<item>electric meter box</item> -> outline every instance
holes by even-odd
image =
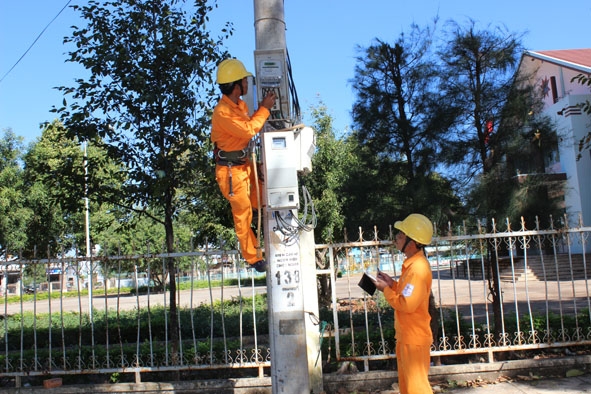
[[[286,53],[284,49],[277,49],[275,50],[258,50],[254,51],[256,75],[257,100],[260,102],[265,95],[270,91],[274,91],[276,96],[276,101],[274,106],[271,110],[271,115],[269,120],[275,120],[290,121],[290,110],[286,61]]]
[[[264,179],[266,187],[266,201],[269,209],[299,209],[299,201],[297,171],[299,163],[299,146],[295,144],[293,131],[268,131],[263,134],[263,147],[264,159],[266,171]]]

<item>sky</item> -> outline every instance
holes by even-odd
[[[354,77],[355,59],[359,54],[357,48],[370,46],[376,38],[393,44],[402,32],[408,32],[412,22],[424,27],[439,17],[438,28],[440,32],[447,20],[454,20],[464,26],[470,20],[475,21],[478,29],[504,25],[510,32],[523,35],[522,43],[527,50],[549,50],[591,48],[591,2],[587,0],[572,0],[567,3],[547,0],[498,0],[492,1],[470,0],[285,0],[286,45],[290,55],[295,84],[305,122],[309,123],[309,109],[323,103],[332,117],[335,130],[341,132],[350,129],[351,121],[350,113],[355,97],[350,81]],[[83,26],[83,22],[69,6],[60,12],[69,0],[0,0],[0,126],[0,138],[8,127],[28,144],[41,136],[40,124],[55,118],[50,109],[61,105],[63,98],[55,86],[75,86],[74,79],[86,76],[85,70],[79,65],[66,62],[67,53],[74,48],[63,45],[63,38],[72,34],[72,25]],[[242,60],[248,69],[254,73],[254,0],[218,0],[218,8],[211,13],[209,30],[217,34],[225,22],[232,22],[235,34],[225,43],[232,56]],[[70,4],[86,4],[85,0],[70,0]]]

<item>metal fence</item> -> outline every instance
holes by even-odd
[[[576,352],[576,348],[586,349],[591,345],[590,282],[591,276],[589,238],[591,228],[582,225],[572,228],[540,229],[538,221],[534,230],[528,230],[522,220],[515,232],[508,222],[501,231],[493,221],[490,233],[478,224],[471,233],[468,228],[448,229],[447,235],[436,236],[428,252],[433,274],[432,292],[436,307],[432,316],[433,342],[431,354],[436,363],[446,356],[445,363],[480,362],[493,362],[497,353],[520,352],[520,358],[528,351],[542,352],[546,349]],[[375,232],[372,239],[365,241],[361,232],[358,242],[335,245],[324,245],[318,249],[327,268],[322,273],[330,276],[333,284],[339,275],[347,283],[346,292],[332,291],[331,297],[333,308],[334,357],[338,360],[363,362],[365,370],[369,370],[372,362],[379,366],[381,361],[394,359],[393,311],[378,291],[372,298],[359,290],[357,285],[362,271],[380,269],[396,276],[400,274],[402,258],[392,253],[393,235],[382,241]]]
[[[138,383],[145,374],[190,371],[213,372],[223,370],[225,377],[247,373],[261,376],[270,363],[264,276],[245,268],[236,251],[192,251],[172,254],[138,253],[132,256],[105,256],[90,258],[79,256],[25,260],[15,257],[0,262],[3,271],[0,331],[0,377],[19,386],[23,377],[75,375],[129,376]],[[488,233],[483,226],[449,228],[446,234],[437,234],[428,252],[433,272],[433,294],[436,308],[433,317],[434,342],[431,353],[435,361],[447,356],[446,363],[473,361],[490,363],[501,352],[572,348],[591,345],[589,238],[591,228],[580,225],[572,228],[526,229],[524,222],[514,232],[507,223],[501,232],[494,223]],[[371,298],[356,285],[363,272],[379,268],[394,275],[399,275],[403,259],[395,250],[392,233],[382,240],[376,232],[367,240],[361,232],[356,242],[316,246],[318,285],[322,305],[318,321],[322,352],[318,355],[327,371],[339,361],[361,362],[366,370],[378,369],[394,359],[393,312],[379,292]],[[169,330],[171,314],[166,260],[170,258],[175,260],[176,300],[180,338],[173,343]]]
[[[183,253],[139,253],[132,256],[115,255],[91,258],[80,256],[26,260],[15,258],[3,262],[2,310],[4,319],[0,323],[0,347],[3,351],[0,357],[0,378],[15,377],[18,385],[21,377],[73,375],[108,375],[131,374],[138,383],[141,379],[141,374],[242,368],[255,370],[254,374],[263,375],[263,368],[270,366],[268,340],[259,341],[259,333],[268,331],[266,316],[257,316],[258,304],[267,305],[260,295],[266,293],[265,276],[247,269],[240,263],[237,251],[194,251]],[[180,338],[172,343],[168,324],[171,318],[167,265],[169,257],[175,260],[176,300]],[[22,278],[38,277],[40,272],[51,280],[24,286]]]

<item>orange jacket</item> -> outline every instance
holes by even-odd
[[[400,279],[394,282],[392,286],[384,288],[384,295],[386,300],[395,310],[395,326],[396,338],[399,343],[418,345],[430,345],[433,339],[430,324],[429,303],[432,281],[432,275],[429,263],[423,252],[423,250],[404,260]]]
[[[222,97],[214,109],[212,119],[211,140],[216,144],[218,148],[224,151],[235,151],[243,149],[247,147],[249,142],[262,128],[270,113],[267,108],[261,106],[250,118],[248,114],[248,105],[240,98],[237,105],[224,94]]]

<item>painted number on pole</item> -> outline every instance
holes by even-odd
[[[274,306],[274,311],[293,311],[303,307],[301,293],[301,272],[299,258],[299,250],[284,250],[280,252],[278,251],[274,254],[275,268],[273,276],[274,280],[273,293],[274,293],[276,302]]]
[[[286,270],[282,271],[278,270],[275,276],[277,280],[277,286],[286,285],[290,285],[299,284],[300,280],[300,270],[292,270],[294,271]]]

